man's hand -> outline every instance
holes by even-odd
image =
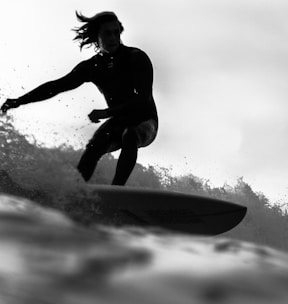
[[[7,111],[8,110],[12,108],[16,108],[20,106],[19,100],[17,99],[7,99],[5,103],[1,106],[1,110],[4,115]]]
[[[109,117],[108,111],[106,110],[93,110],[88,116],[91,121],[91,122],[95,123],[99,123],[100,121],[100,119],[105,119]]]

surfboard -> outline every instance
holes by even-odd
[[[100,186],[91,185],[94,194],[102,212],[107,215],[114,216],[115,223],[122,226],[129,225],[147,227],[163,228],[173,231],[198,235],[205,235],[210,236],[223,233],[233,228],[239,224],[245,216],[247,208],[238,204],[213,198],[176,192],[117,186]]]

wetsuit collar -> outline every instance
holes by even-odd
[[[122,50],[124,49],[124,45],[122,44],[120,44],[117,50],[113,53],[105,53],[100,51],[99,54],[101,56],[103,56],[103,58],[108,58],[109,56],[109,58],[118,56],[118,55],[121,51]]]

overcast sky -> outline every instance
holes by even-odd
[[[90,17],[101,10],[112,10],[117,14],[125,29],[122,39],[125,44],[143,49],[151,58],[155,71],[154,92],[160,119],[159,135],[154,144],[139,153],[139,162],[168,166],[172,165],[177,172],[188,171],[217,185],[226,182],[232,184],[241,176],[256,189],[274,200],[280,197],[288,200],[285,196],[288,191],[288,160],[287,156],[288,112],[288,2],[284,0],[94,0],[2,0],[0,5],[1,11],[0,70],[0,103],[4,102],[6,97],[17,97],[46,81],[60,77],[67,73],[79,62],[93,55],[93,49],[80,52],[77,43],[72,41],[74,35],[70,28],[80,25],[75,16],[75,9]],[[48,101],[26,106],[13,111],[15,123],[23,132],[45,137],[50,144],[56,140],[84,145],[97,126],[88,123],[87,114],[94,108],[105,108],[105,103],[103,98],[92,85],[86,84],[76,90],[58,96]]]

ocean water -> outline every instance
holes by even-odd
[[[232,239],[182,235],[164,231],[157,233],[148,230],[124,227],[116,229],[113,225],[100,225],[96,223],[87,227],[77,224],[59,211],[40,206],[26,199],[0,194],[0,304],[67,303],[127,303],[183,304],[194,303],[262,303],[288,303],[288,254],[270,248]]]
[[[15,130],[12,119],[7,116],[0,120],[0,257],[0,304],[48,304],[137,303],[173,304],[208,303],[265,303],[288,303],[288,257],[287,252],[259,244],[253,240],[245,241],[243,235],[249,238],[260,226],[256,225],[251,214],[235,230],[238,234],[225,235],[217,237],[206,237],[186,235],[164,230],[160,231],[130,227],[116,227],[113,218],[103,218],[99,209],[91,210],[91,202],[95,201],[95,196],[81,179],[75,168],[81,152],[66,146],[49,149],[39,145],[32,137],[27,137]],[[137,166],[132,180],[135,186],[160,187],[164,177],[151,168]],[[279,210],[270,210],[266,205],[247,188],[243,186],[237,198],[243,200],[243,192],[253,204],[249,208],[258,210],[259,217],[272,219]],[[91,183],[109,183],[115,166],[115,160],[109,154],[101,163]],[[188,181],[190,186],[202,190],[200,183]],[[273,211],[273,217],[266,214]],[[170,178],[165,174],[164,181]],[[219,195],[224,192],[213,191]],[[286,237],[284,231],[281,236]]]

